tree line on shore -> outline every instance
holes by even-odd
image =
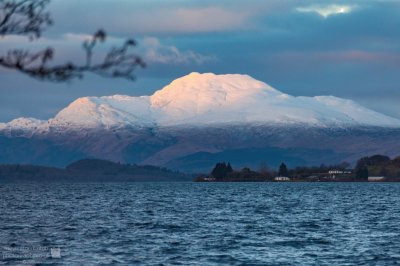
[[[367,157],[363,157],[358,160],[354,168],[351,168],[349,163],[345,162],[334,165],[323,165],[310,167],[308,166],[300,166],[289,169],[283,161],[277,170],[271,169],[265,166],[260,167],[260,169],[256,171],[246,167],[239,170],[234,170],[229,162],[218,162],[208,175],[200,175],[194,180],[199,182],[206,181],[226,182],[245,181],[250,182],[273,181],[278,179],[275,177],[285,177],[293,181],[358,181],[356,182],[368,181],[369,176],[382,177],[386,181],[400,181],[400,156],[391,159],[390,157],[382,155],[374,155]]]

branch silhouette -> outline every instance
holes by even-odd
[[[105,31],[100,29],[93,35],[91,39],[83,42],[83,47],[86,57],[86,64],[79,65],[72,62],[56,65],[50,65],[50,62],[54,59],[55,49],[51,47],[46,48],[38,52],[32,52],[28,50],[20,49],[9,50],[6,55],[0,57],[0,66],[18,71],[37,79],[55,82],[67,82],[77,78],[83,78],[85,73],[90,72],[108,78],[124,78],[130,80],[135,80],[134,71],[139,67],[145,68],[145,64],[139,56],[131,52],[132,48],[136,45],[136,41],[132,39],[128,39],[121,46],[111,48],[110,50],[99,63],[93,63],[94,51],[97,45],[106,41],[107,35]],[[9,35],[21,35],[29,37],[31,41],[40,38],[43,31],[53,23],[49,13],[45,11],[46,7],[50,0],[0,0],[0,38]]]

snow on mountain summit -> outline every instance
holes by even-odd
[[[184,124],[241,123],[251,122],[264,123],[302,123],[319,126],[336,125],[363,125],[396,127],[400,126],[400,121],[395,119],[365,108],[350,100],[329,96],[303,97],[293,97],[247,75],[234,74],[218,75],[211,73],[201,74],[195,72],[177,79],[162,89],[150,96],[150,101],[153,109],[157,111],[158,115],[156,119],[159,124],[169,125]]]
[[[171,84],[156,92],[151,97],[152,106],[162,108],[166,106],[176,108],[182,108],[186,110],[195,109],[199,111],[212,107],[230,105],[244,100],[248,97],[253,97],[259,94],[269,93],[273,95],[281,94],[280,92],[264,83],[254,79],[247,75],[232,74],[222,75],[216,75],[211,73],[201,74],[194,72],[186,76],[175,80]]]
[[[161,118],[164,123],[172,123],[189,118],[199,121],[199,116],[206,115],[205,121],[216,118],[215,115],[227,115],[225,111],[231,111],[229,107],[236,106],[241,106],[247,102],[251,102],[254,98],[262,96],[263,97],[268,95],[275,96],[281,93],[264,83],[254,79],[247,75],[230,74],[224,75],[217,75],[210,73],[200,74],[195,72],[181,78],[174,80],[171,84],[156,92],[151,97],[151,103],[153,108],[160,110],[163,115]],[[224,117],[218,120],[223,121]]]
[[[305,124],[315,126],[367,126],[400,127],[400,120],[384,115],[361,106],[353,101],[330,96],[302,97],[294,97],[283,93],[262,82],[247,75],[234,74],[218,75],[211,73],[201,74],[195,72],[175,80],[151,96],[144,96],[136,97],[120,95],[97,97],[85,97],[77,99],[48,121],[49,127],[94,128],[105,128],[129,126],[140,127],[172,126],[179,125],[195,125],[239,123]],[[35,126],[43,122],[35,121]]]
[[[107,128],[119,126],[136,125],[151,125],[151,118],[150,106],[148,96],[140,97],[135,97],[119,95],[113,95],[115,96],[91,97],[86,97],[80,98],[71,103],[70,105],[62,110],[52,119],[50,119],[50,124],[53,126],[61,125],[65,127],[81,127],[90,128],[103,127]]]
[[[47,121],[37,119],[33,118],[29,118],[21,117],[22,118],[17,118],[7,123],[0,123],[0,131],[2,131],[9,134],[9,133],[13,132],[14,136],[16,134],[22,136],[30,136],[33,132],[40,131],[46,131],[47,127]]]
[[[28,130],[32,128],[38,128],[42,126],[46,123],[45,121],[33,118],[29,118],[21,117],[22,118],[17,118],[13,120],[6,124],[7,126],[15,129]]]

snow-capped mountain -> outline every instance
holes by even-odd
[[[100,97],[86,97],[80,98],[73,102],[46,123],[38,120],[20,118],[12,121],[4,127],[45,130],[49,127],[86,128],[109,128],[129,126],[152,127],[191,125],[234,124],[246,123],[303,124],[318,126],[361,126],[400,127],[400,120],[381,114],[366,108],[352,101],[331,96],[301,97],[294,97],[283,93],[262,82],[247,75],[230,74],[224,75],[192,73],[177,79],[167,86],[150,96],[135,97],[119,95]]]
[[[284,161],[292,165],[317,165],[323,163],[335,163],[345,160],[352,162],[361,156],[379,153],[390,155],[400,155],[400,120],[379,113],[364,107],[350,100],[330,96],[296,97],[285,94],[270,86],[247,75],[230,74],[223,75],[192,73],[175,80],[165,87],[150,96],[135,97],[119,95],[100,97],[84,97],[78,99],[59,112],[55,117],[46,121],[29,118],[19,118],[7,123],[0,123],[0,162],[33,163],[63,166],[77,159],[92,157],[130,163],[159,165],[186,170],[201,170],[208,169],[218,160],[229,160],[237,165],[253,166],[263,162],[274,165]]]

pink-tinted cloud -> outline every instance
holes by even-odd
[[[248,21],[251,16],[251,12],[249,11],[238,12],[218,7],[211,6],[209,7],[199,7],[183,8],[159,10],[153,10],[146,13],[138,13],[134,12],[131,16],[123,18],[123,23],[117,22],[122,27],[131,27],[132,31],[139,33],[151,33],[158,32],[181,33],[215,32],[248,28]]]

